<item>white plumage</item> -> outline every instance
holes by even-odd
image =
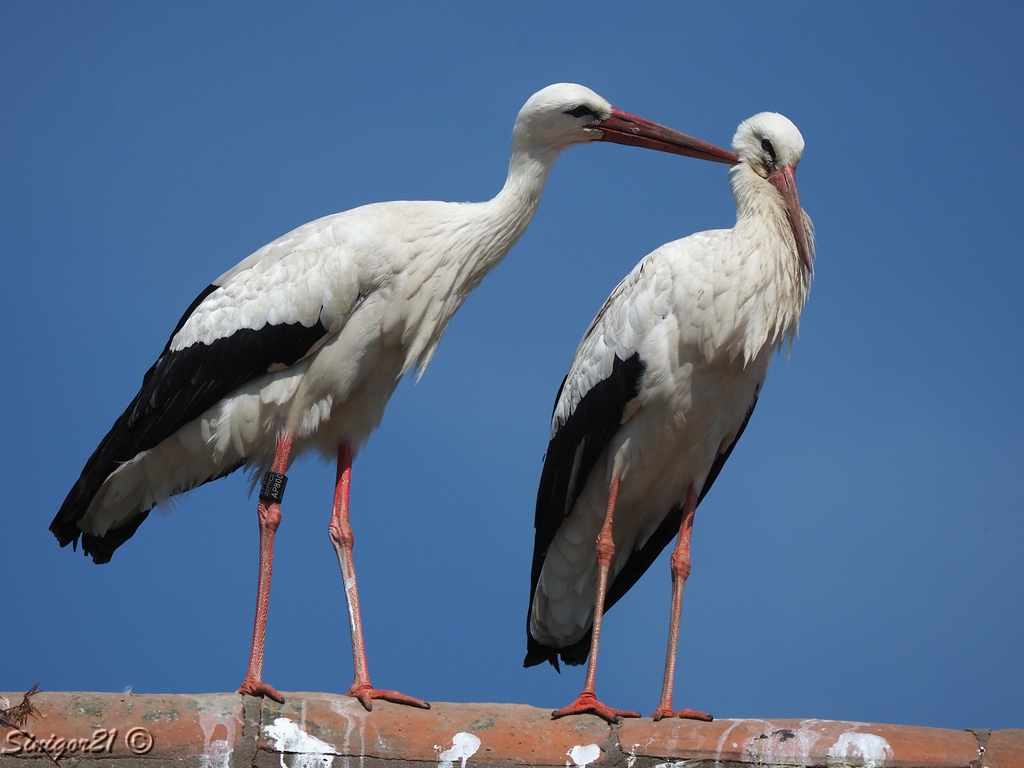
[[[804,141],[795,126],[783,116],[764,112],[742,123],[733,141],[740,162],[729,171],[738,208],[735,228],[704,232],[664,245],[644,258],[614,290],[583,337],[555,403],[551,427],[551,439],[539,488],[526,665],[549,662],[583,663],[589,653],[597,600],[607,610],[642,574],[680,528],[690,488],[696,502],[707,492],[749,418],[774,352],[795,335],[810,285],[812,258],[811,224],[799,206],[793,171],[803,153]],[[599,564],[593,546],[612,512],[614,552],[608,566],[608,595],[598,597]],[[618,497],[608,502],[614,482]],[[590,673],[597,662],[595,641]]]
[[[338,491],[331,531],[350,597],[357,679],[369,687],[358,629],[347,505],[348,474],[352,458],[379,423],[390,396],[405,372],[426,367],[450,319],[469,293],[512,247],[534,215],[550,168],[561,151],[574,144],[603,140],[726,162],[730,153],[616,109],[587,87],[561,83],[539,91],[522,108],[514,126],[509,174],[498,196],[484,203],[394,202],[370,205],[309,222],[256,252],[216,280],[188,307],[138,394],[93,454],[50,527],[63,546],[82,538],[83,550],[97,562],[107,562],[116,548],[133,534],[152,507],[165,499],[246,466],[282,476],[292,459],[311,449],[339,459]],[[262,635],[280,497],[265,489],[260,493],[261,573],[252,661],[243,691],[280,696],[261,681]]]
[[[276,435],[281,431],[294,432],[293,457],[312,449],[332,459],[340,442],[347,441],[355,454],[379,424],[389,398],[404,374],[415,366],[425,368],[451,318],[471,290],[504,255],[525,228],[540,196],[538,187],[522,213],[497,248],[487,242],[490,208],[502,209],[503,199],[473,205],[423,202],[386,203],[368,206],[314,221],[261,249],[216,281],[217,289],[193,312],[169,343],[172,352],[230,337],[236,330],[295,324],[310,328],[319,320],[327,332],[293,365],[272,364],[266,373],[240,387],[133,462],[115,469],[95,498],[79,526],[97,536],[174,493],[185,490],[240,464],[266,468],[274,456]],[[488,260],[470,270],[464,261],[482,253]]]

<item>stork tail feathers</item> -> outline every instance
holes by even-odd
[[[552,665],[556,671],[560,673],[559,659],[568,666],[579,666],[587,663],[590,651],[592,634],[589,628],[585,636],[573,644],[562,648],[556,648],[542,643],[534,638],[528,632],[527,652],[523,665],[527,668],[541,664],[546,661]]]

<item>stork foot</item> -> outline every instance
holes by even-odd
[[[552,719],[557,719],[565,716],[590,713],[600,717],[610,724],[618,723],[622,717],[641,718],[640,712],[612,709],[599,701],[594,694],[585,691],[571,704],[561,709],[552,712]]]
[[[284,700],[283,696],[271,685],[246,679],[238,689],[238,693],[245,695],[249,695],[259,697],[268,697],[277,702],[283,704]]]
[[[691,719],[709,722],[713,721],[713,717],[709,714],[699,711],[688,709],[678,710],[674,710],[664,707],[659,707],[652,715],[654,721],[656,722],[664,718],[677,718]]]
[[[392,690],[381,690],[375,689],[368,685],[358,685],[354,684],[346,694],[359,700],[367,711],[372,711],[372,699],[379,699],[402,705],[410,706],[430,710],[430,703]]]

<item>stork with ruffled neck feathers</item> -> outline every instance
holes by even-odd
[[[671,708],[683,587],[690,570],[689,548],[695,509],[708,492],[747,425],[774,353],[795,336],[810,286],[813,262],[813,230],[798,198],[794,172],[805,146],[801,134],[786,117],[764,112],[740,124],[733,143],[738,162],[728,171],[738,210],[734,228],[702,232],[662,246],[644,258],[614,290],[583,337],[555,401],[550,438],[538,491],[525,665],[589,662],[585,687],[579,698],[553,716],[591,712],[611,721],[639,714],[610,708],[597,699],[594,688],[602,615],[633,586],[675,535],[679,537],[671,559],[673,590],[669,640],[662,696],[654,717],[679,716],[710,720],[706,713]]]

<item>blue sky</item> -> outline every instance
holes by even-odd
[[[553,81],[583,82],[620,107],[724,146],[740,121],[761,110],[781,111],[799,125],[807,146],[798,174],[801,199],[817,226],[816,280],[790,360],[777,359],[749,428],[697,517],[683,620],[675,703],[726,717],[818,717],[966,728],[1024,726],[1024,517],[1021,513],[1024,205],[1014,130],[1024,124],[1024,11],[1015,4],[642,4],[476,4],[72,4],[4,2],[0,7],[0,254],[4,275],[0,441],[7,480],[0,552],[6,595],[0,689],[192,692],[235,690],[246,670],[255,592],[258,528],[246,476],[236,475],[188,494],[170,514],[154,514],[105,567],[58,546],[46,528],[93,448],[133,395],[184,308],[214,278],[258,247],[312,218],[383,199],[488,199],[503,184],[512,122],[528,95]],[[535,494],[554,396],[583,330],[615,284],[647,251],[695,231],[732,225],[734,209],[723,166],[611,145],[573,148],[557,162],[533,226],[457,314],[423,380],[403,382],[354,470],[351,510],[373,683],[436,701],[500,701],[559,707],[579,693],[584,670],[521,669]],[[264,678],[281,690],[346,691],[352,677],[341,577],[326,534],[334,469],[308,457],[293,467],[277,543]],[[609,705],[653,712],[660,688],[671,589],[665,555],[606,619],[596,690]]]

